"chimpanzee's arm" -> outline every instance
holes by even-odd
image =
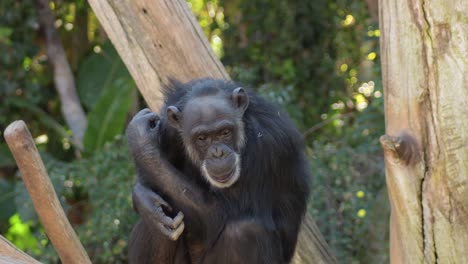
[[[166,201],[153,191],[142,184],[138,181],[134,186],[132,195],[133,205],[135,209],[139,214],[141,218],[147,225],[149,227],[157,228],[161,232],[168,238],[172,240],[177,240],[182,233],[185,226],[183,220],[184,215],[181,211],[173,218],[166,215],[165,210],[171,212],[172,208]]]
[[[158,212],[154,213],[154,201],[158,202],[159,198],[155,198],[155,194],[151,189],[155,188],[171,199],[171,205],[185,214],[185,221],[188,226],[200,227],[206,222],[207,216],[206,211],[214,210],[217,205],[214,200],[209,199],[204,193],[199,186],[190,181],[165,158],[161,155],[159,147],[159,128],[160,122],[159,117],[148,109],[144,109],[137,114],[130,123],[127,129],[127,135],[129,146],[135,161],[139,177],[139,182],[135,187],[133,196],[147,212],[155,214],[159,220],[161,217]]]

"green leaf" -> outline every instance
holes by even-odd
[[[5,144],[0,144],[0,168],[5,167],[13,167],[15,166],[15,162],[9,149],[7,145]]]
[[[24,222],[32,220],[33,221],[37,221],[37,215],[31,199],[29,194],[24,183],[22,182],[17,182],[15,186],[15,204],[19,215]]]
[[[88,127],[84,139],[85,152],[89,154],[94,152],[101,147],[107,142],[113,140],[115,136],[120,134],[123,132],[127,116],[132,103],[132,98],[131,93],[135,86],[133,81],[124,78],[120,78],[115,81],[107,88],[103,92],[92,111],[88,115]]]
[[[13,32],[13,29],[8,27],[1,27],[0,25],[0,43],[4,43],[9,46],[11,43],[10,37]]]
[[[77,88],[80,99],[87,109],[92,110],[104,90],[113,85],[115,79],[120,78],[131,79],[131,77],[115,49],[109,41],[101,47],[101,53],[93,53],[85,58],[80,65],[77,76]]]
[[[15,186],[13,182],[8,181],[4,179],[0,179],[0,229],[1,231],[2,224],[7,222],[10,217],[14,214],[16,209],[14,201],[15,194],[14,189],[15,191]]]

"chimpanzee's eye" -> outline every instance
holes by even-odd
[[[201,141],[205,141],[207,137],[205,136],[207,135],[199,135],[197,138],[197,140]]]
[[[231,134],[231,131],[228,129],[224,129],[223,131],[222,129],[221,135],[223,136],[227,136]]]

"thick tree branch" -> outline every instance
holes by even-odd
[[[30,133],[23,121],[15,121],[6,128],[4,134],[5,139],[18,165],[23,180],[30,195],[37,213],[46,232],[63,263],[81,263],[86,264],[91,262],[73,229],[68,221],[59,201],[49,177]]]
[[[49,6],[49,1],[45,0],[37,0],[38,11],[39,15],[39,22],[45,36],[48,58],[53,68],[55,85],[60,97],[62,113],[67,124],[73,132],[73,139],[76,145],[83,149],[83,143],[82,143],[87,124],[87,120],[83,109],[80,103],[75,87],[75,83],[72,71],[69,64],[58,34],[54,25],[54,16]]]

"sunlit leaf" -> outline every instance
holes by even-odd
[[[15,214],[9,219],[10,227],[6,234],[6,238],[15,244],[19,249],[31,251],[35,252],[36,254],[40,253],[38,246],[37,240],[32,233],[30,227],[31,224],[26,221],[23,222],[19,215]]]

